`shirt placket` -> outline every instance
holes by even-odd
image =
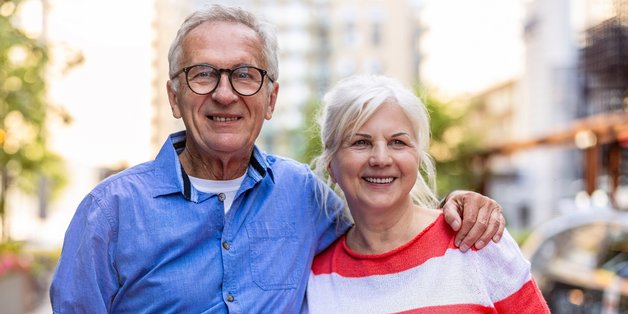
[[[237,274],[237,246],[233,244],[233,239],[230,235],[229,229],[233,215],[226,214],[225,223],[221,238],[221,242],[220,246],[223,265],[223,299],[228,308],[230,313],[238,313],[239,303],[237,289],[237,282],[236,278]],[[217,200],[218,206],[224,209],[224,202],[226,198],[225,193],[219,193],[216,198]],[[230,211],[236,210],[234,207]]]

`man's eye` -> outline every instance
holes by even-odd
[[[204,70],[206,71],[191,72],[190,78],[193,80],[197,80],[202,79],[202,80],[209,79],[213,79],[217,77],[217,71],[211,70]]]
[[[243,80],[252,80],[254,79],[249,69],[243,68],[237,70],[232,73],[232,79]]]

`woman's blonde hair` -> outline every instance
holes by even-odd
[[[323,152],[311,162],[314,172],[327,184],[333,187],[339,195],[343,195],[342,191],[333,183],[328,171],[330,163],[346,138],[353,136],[357,131],[382,104],[389,102],[393,102],[399,105],[403,110],[412,124],[420,160],[417,169],[417,179],[410,194],[415,204],[423,207],[434,208],[438,202],[435,190],[435,168],[431,157],[428,153],[430,135],[429,118],[428,113],[422,101],[412,92],[396,80],[388,77],[377,75],[355,75],[342,80],[323,97],[323,110],[319,113],[318,123]],[[352,220],[347,208],[343,217]]]

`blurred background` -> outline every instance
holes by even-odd
[[[64,232],[79,202],[101,180],[115,172],[153,158],[168,134],[184,127],[172,117],[166,93],[167,51],[181,22],[192,11],[213,2],[244,6],[276,25],[280,44],[280,93],[274,118],[266,123],[257,144],[267,151],[308,162],[320,149],[312,123],[323,93],[342,77],[356,73],[373,73],[394,76],[416,91],[430,109],[433,137],[431,152],[437,162],[439,195],[457,188],[482,192],[502,204],[509,229],[532,264],[534,275],[554,313],[628,313],[628,91],[628,0],[272,0],[227,1],[121,0],[99,1],[59,0],[0,0],[0,313],[51,313],[48,295],[49,280],[60,253]]]

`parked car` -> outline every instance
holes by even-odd
[[[545,223],[531,233],[521,247],[524,254],[531,262],[533,275],[546,299],[552,312],[557,314],[566,313],[628,313],[628,212],[610,209],[593,209],[561,216]]]

